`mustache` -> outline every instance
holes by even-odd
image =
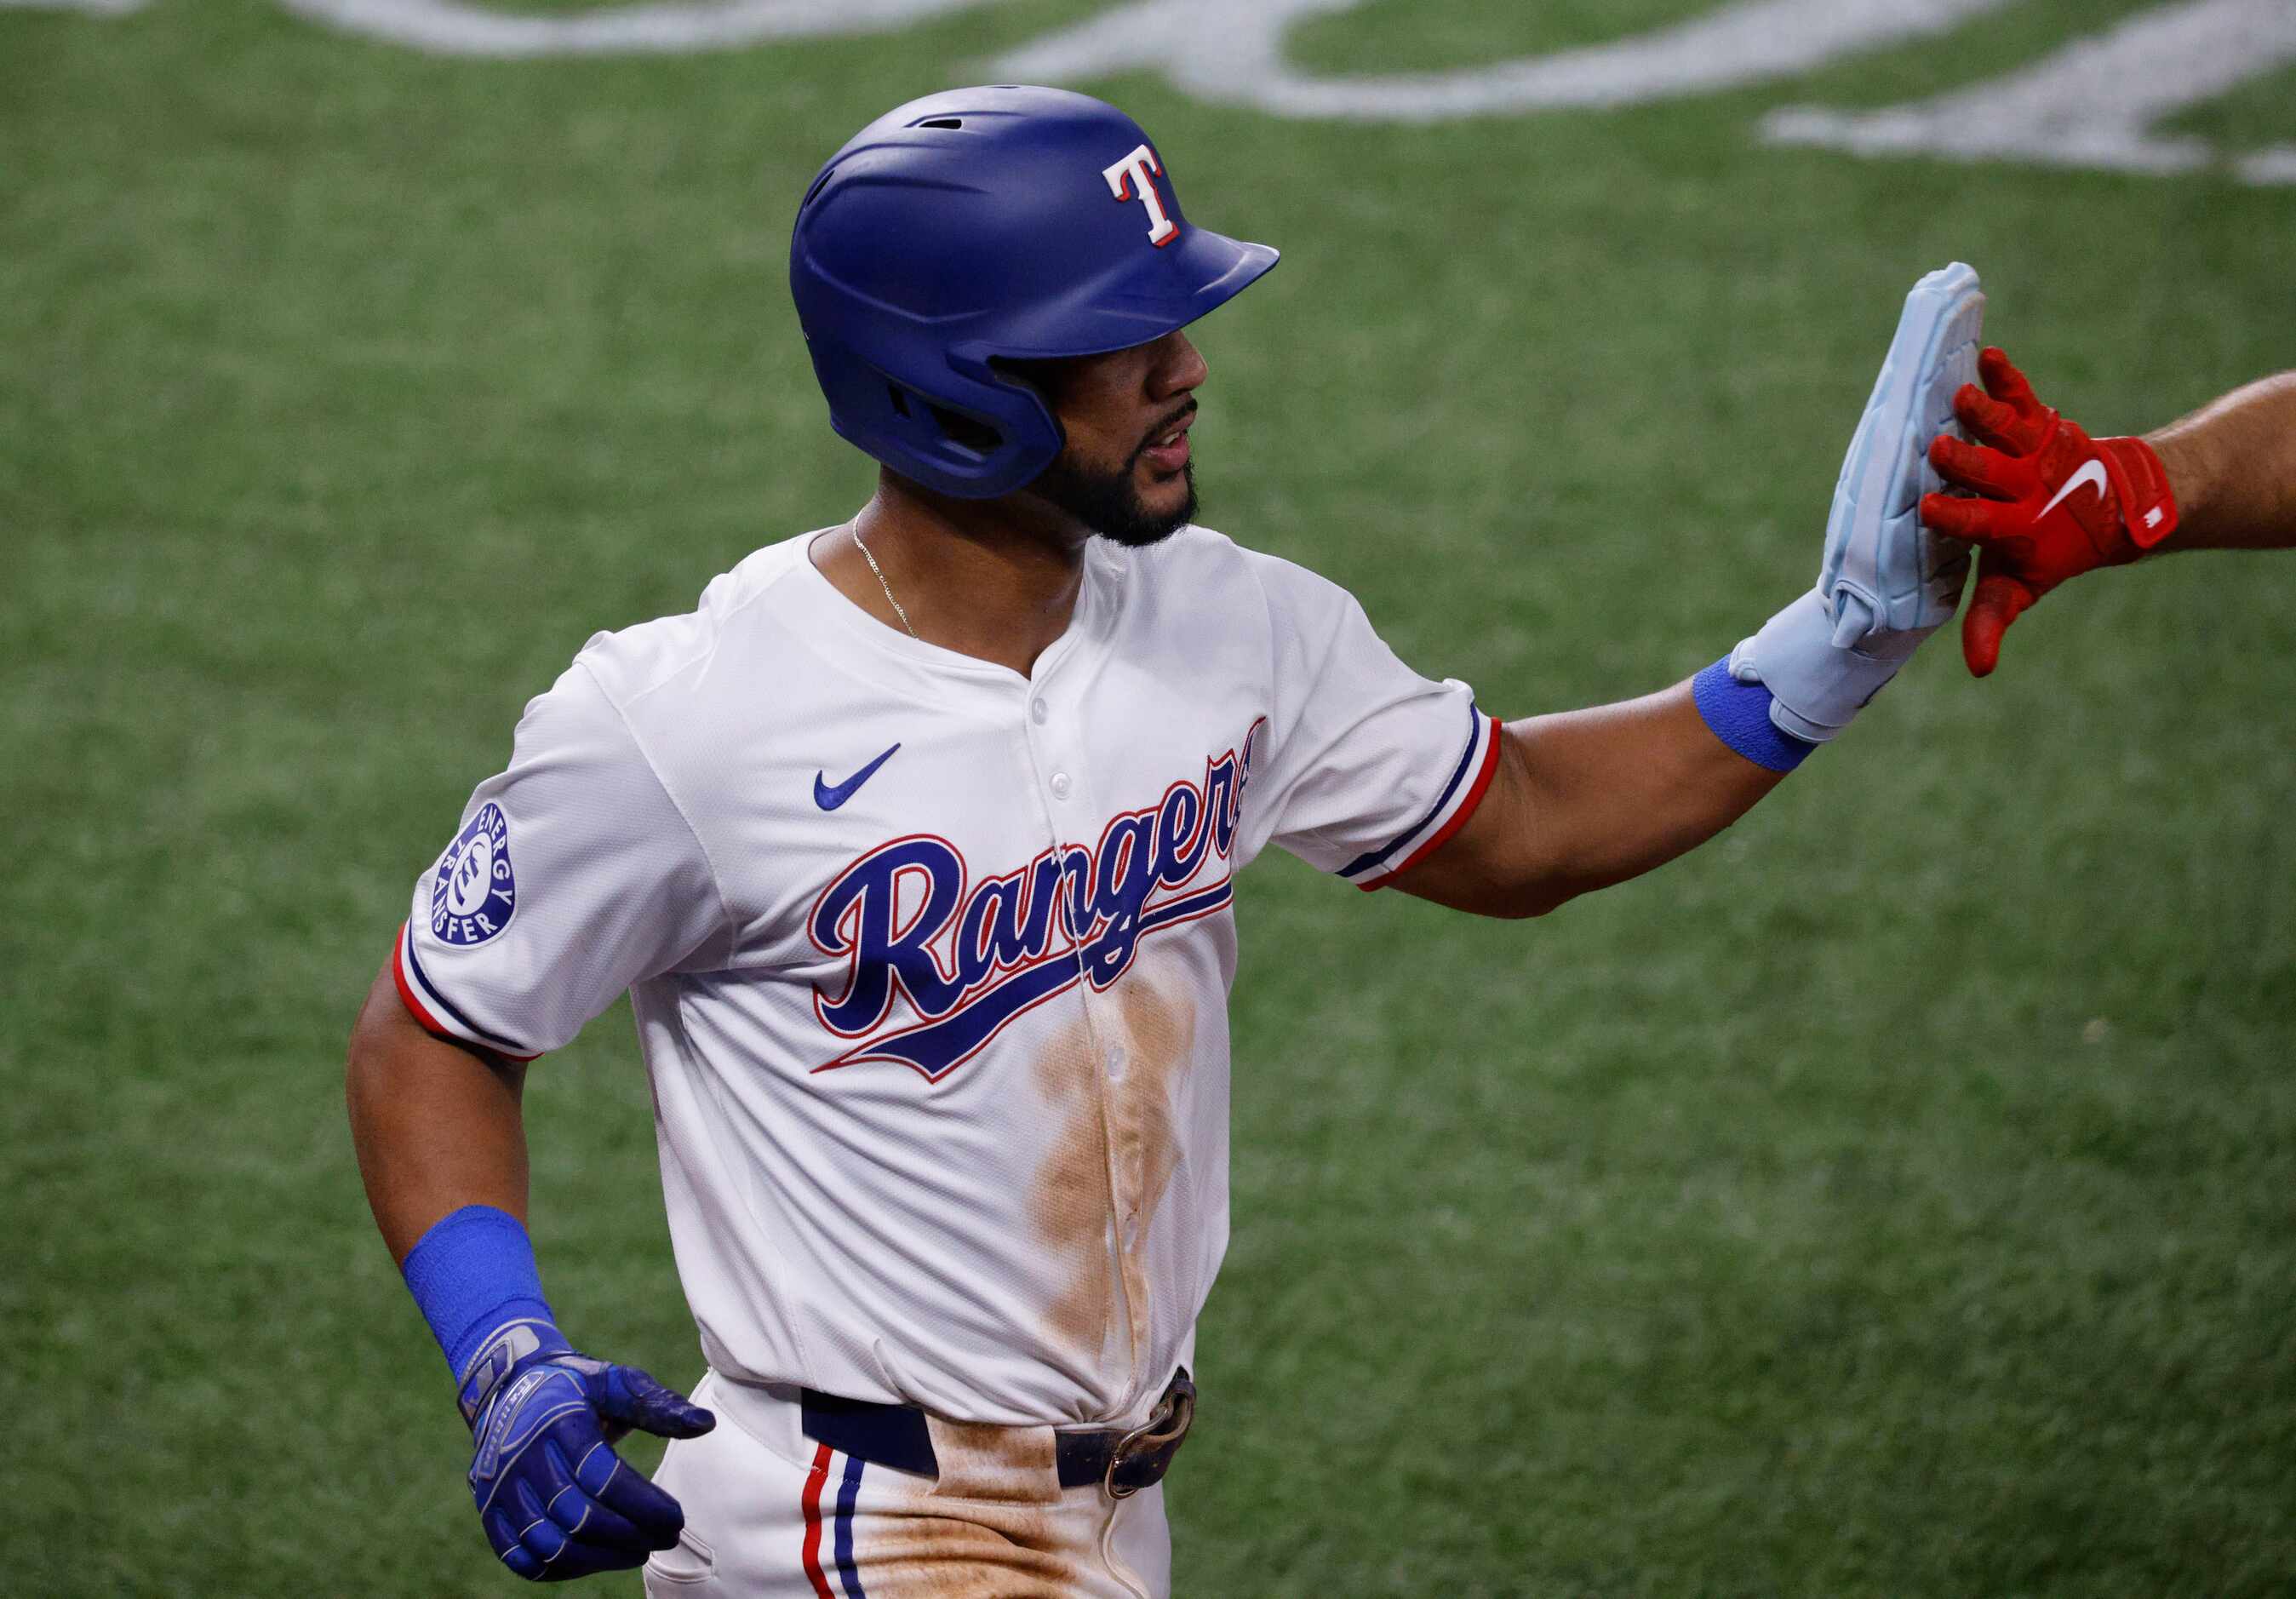
[[[1136,463],[1154,439],[1169,431],[1174,427],[1195,415],[1199,408],[1198,401],[1191,400],[1161,421],[1145,434],[1127,465]]]

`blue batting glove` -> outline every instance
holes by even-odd
[[[673,1547],[685,1519],[677,1501],[620,1460],[611,1446],[634,1428],[672,1439],[701,1436],[714,1428],[716,1417],[639,1369],[598,1361],[576,1352],[554,1324],[530,1319],[510,1322],[489,1334],[461,1378],[459,1401],[476,1446],[468,1482],[492,1548],[511,1570],[529,1580],[566,1580],[599,1571],[638,1567],[652,1553]]]

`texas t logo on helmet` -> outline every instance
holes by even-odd
[[[1144,143],[1119,161],[1103,169],[1103,176],[1118,201],[1128,201],[1136,197],[1144,203],[1151,219],[1148,240],[1160,249],[1178,234],[1178,226],[1167,213],[1151,176],[1163,170],[1151,147]]]

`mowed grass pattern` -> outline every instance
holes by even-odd
[[[0,882],[1,1410],[12,1417],[0,1587],[27,1594],[503,1593],[460,1482],[467,1449],[439,1359],[365,1216],[339,1103],[343,1037],[407,897],[519,714],[592,631],[680,609],[750,547],[847,516],[871,474],[827,430],[783,286],[787,221],[817,161],[873,113],[1094,7],[1025,0],[900,32],[692,57],[512,62],[436,60],[334,34],[252,0],[166,0],[126,18],[0,13]],[[1202,1424],[1170,1483],[1183,1595],[2279,1594],[2296,1576],[2296,857],[2285,828],[2296,782],[2296,563],[2219,555],[2089,579],[2018,625],[1997,679],[1973,685],[1941,643],[1845,738],[1709,850],[1535,924],[1482,924],[1269,859],[1243,881],[1236,1037],[1235,1242],[1201,1330]],[[2296,353],[2286,271],[2296,191],[1767,150],[1752,130],[1770,105],[1898,101],[2023,63],[2131,6],[2036,4],[1777,86],[1631,111],[1398,128],[1293,123],[1194,102],[1146,77],[1099,85],[1149,126],[1196,220],[1283,246],[1283,267],[1202,328],[1205,521],[1349,584],[1405,657],[1515,716],[1643,693],[1710,661],[1809,578],[1835,467],[1907,284],[1955,256],[1986,273],[1991,325],[2052,399],[2099,432],[2148,427]],[[668,1254],[643,1073],[619,1007],[533,1075],[534,1228],[554,1301],[581,1343],[689,1382],[700,1361]],[[1300,53],[1321,70],[1436,69],[1691,15],[1683,0],[1529,12],[1387,1],[1301,29]],[[2296,138],[2285,74],[2189,119],[2233,148]]]

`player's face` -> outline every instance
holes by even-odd
[[[1189,431],[1198,406],[1193,393],[1208,374],[1203,359],[1182,332],[1176,331],[1157,340],[1110,354],[1042,365],[1028,374],[1043,388],[1066,433],[1062,455],[1032,484],[1029,491],[1051,502],[1103,537],[1134,548],[1154,544],[1192,520],[1197,507]]]

